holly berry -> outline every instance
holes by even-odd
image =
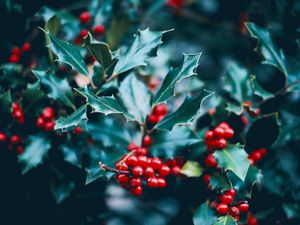
[[[76,126],[74,130],[74,134],[78,135],[82,133],[82,128],[80,126]]]
[[[176,166],[171,169],[171,174],[175,175],[173,176],[178,176],[180,174],[181,168],[178,166]]]
[[[127,147],[128,150],[131,151],[135,150],[139,147],[134,143],[130,143]]]
[[[52,120],[54,116],[54,112],[53,108],[49,107],[48,107],[44,108],[44,109],[42,113],[42,117],[43,117],[45,121],[50,121]]]
[[[124,174],[120,174],[117,176],[117,180],[121,183],[128,183],[129,179],[130,178],[126,175]]]
[[[167,114],[168,110],[168,106],[165,104],[160,104],[158,105],[157,105],[154,107],[152,112],[157,115],[161,116],[165,116]]]
[[[80,37],[83,39],[84,38],[88,35],[88,30],[84,29],[80,31],[79,36]]]
[[[13,101],[12,106],[13,112],[19,110],[20,110],[20,108],[19,104],[18,104],[14,102]]]
[[[27,52],[31,50],[31,44],[27,42],[25,42],[22,47],[22,51]]]
[[[150,135],[146,135],[143,140],[143,146],[148,146],[152,144],[152,139]]]
[[[54,129],[55,124],[54,121],[49,121],[51,122],[46,122],[44,126],[45,131],[53,131]]]
[[[148,154],[148,150],[145,148],[141,147],[141,148],[136,149],[136,155],[140,156],[140,155],[144,156]]]
[[[44,127],[45,122],[43,118],[42,117],[38,117],[40,118],[37,118],[36,123],[36,125],[39,129],[40,128]]]
[[[17,55],[11,55],[9,59],[9,62],[12,63],[18,63],[20,61],[20,57]]]
[[[148,165],[147,161],[147,157],[143,155],[139,155],[137,158],[138,164],[139,165],[143,167],[146,167]]]
[[[13,47],[11,52],[13,56],[14,55],[20,55],[21,53],[21,49],[19,47],[15,46],[16,47]]]
[[[105,32],[105,28],[104,25],[100,24],[101,25],[95,25],[97,26],[93,27],[93,31],[96,35],[100,35],[104,33]]]
[[[121,170],[126,171],[128,170],[128,166],[125,162],[121,163],[122,162],[117,162],[115,166],[117,170]]]
[[[10,138],[10,142],[13,144],[17,144],[21,141],[20,136],[16,135],[12,135]]]
[[[79,17],[81,23],[89,23],[91,19],[91,16],[89,12],[85,11],[86,12],[82,12]]]
[[[18,146],[17,148],[17,152],[18,154],[22,154],[24,151],[24,147],[22,146]]]
[[[149,177],[153,176],[155,172],[153,168],[151,167],[146,167],[144,171],[144,175],[147,177]]]
[[[210,154],[208,155],[207,155],[204,162],[207,167],[212,167],[216,168],[218,165],[218,164],[214,156],[212,155],[214,154]]]
[[[228,205],[232,204],[234,199],[233,198],[232,196],[228,194],[223,194],[225,195],[220,196],[220,200],[223,204],[224,203]]]
[[[157,186],[161,188],[167,187],[166,186],[167,184],[165,179],[161,177],[158,177],[157,180]]]
[[[136,156],[132,155],[133,156],[129,156],[129,157],[126,161],[127,165],[130,166],[136,166],[138,164],[138,160]]]
[[[151,162],[151,166],[155,169],[158,170],[162,167],[162,161],[158,158],[152,158]]]
[[[132,170],[132,174],[137,177],[139,177],[143,175],[143,168],[140,166],[135,166]]]
[[[214,132],[210,130],[209,130],[207,131],[206,131],[205,135],[205,139],[208,140],[212,140],[214,136]]]
[[[7,138],[6,134],[4,132],[0,132],[0,142],[6,142]]]
[[[236,190],[233,188],[226,190],[225,193],[226,195],[230,195],[231,196],[234,198],[236,194]]]
[[[247,202],[243,203],[237,206],[241,213],[242,212],[248,212],[249,206]]]
[[[150,114],[148,117],[148,119],[149,123],[154,124],[158,123],[160,120],[159,121],[159,116],[154,114]]]
[[[132,187],[136,187],[141,186],[141,179],[139,178],[133,178],[130,180],[130,184]]]
[[[158,181],[156,177],[155,176],[151,176],[153,177],[148,178],[147,182],[147,186],[153,188],[157,187],[158,185]]]
[[[230,208],[229,212],[232,217],[235,218],[236,221],[240,220],[239,219],[240,214],[240,210],[237,208],[239,207],[234,206],[230,207]]]
[[[168,167],[170,166],[168,166],[164,164],[165,165],[162,165],[159,171],[159,174],[164,177],[164,176],[168,176],[170,173],[171,169]]]
[[[250,218],[249,216],[247,221],[248,225],[257,225],[258,223],[257,224],[257,219],[252,216]]]
[[[211,177],[212,176],[208,174],[204,174],[202,178],[203,182],[207,185],[211,184],[210,183]]]
[[[223,203],[219,203],[216,207],[217,214],[222,215],[226,215],[228,213],[229,209],[228,205]]]
[[[141,186],[137,186],[139,187],[132,188],[130,191],[133,195],[138,196],[142,194],[142,187]]]

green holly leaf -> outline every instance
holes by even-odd
[[[186,175],[188,177],[198,177],[202,175],[202,172],[203,170],[199,163],[195,161],[187,161],[181,169],[180,173]]]
[[[60,61],[65,63],[69,65],[74,69],[80,73],[85,75],[89,75],[88,69],[78,49],[78,47],[68,42],[63,41],[58,39],[52,35],[49,31],[43,30],[45,33],[50,44],[46,47],[49,47],[57,57],[57,61]]]
[[[135,120],[142,124],[144,123],[147,116],[150,112],[151,110],[150,105],[151,95],[146,85],[135,76],[135,74],[129,74],[123,81],[120,86],[119,90],[120,96],[129,113],[135,117]]]
[[[159,45],[163,43],[161,39],[164,33],[169,32],[169,30],[167,31],[153,32],[148,29],[143,30],[139,30],[135,38],[134,42],[130,45],[129,49],[120,55],[120,59],[116,63],[113,73],[115,75],[122,73],[139,66],[145,66],[151,58],[156,56],[156,53]]]
[[[210,207],[208,200],[207,202],[203,203],[202,205],[198,207],[194,213],[193,217],[193,221],[194,225],[212,225],[217,219],[217,217],[214,210]]]
[[[113,146],[121,148],[126,149],[128,144],[132,141],[132,137],[128,130],[125,126],[112,118],[106,117],[102,117],[104,118],[101,118],[97,121],[88,123],[88,129],[94,140],[99,141],[106,147]]]
[[[91,106],[94,113],[103,113],[104,115],[115,114],[121,114],[125,117],[127,121],[134,121],[134,117],[126,112],[120,105],[114,97],[106,97],[108,96],[103,97],[99,97],[95,95],[91,89],[86,86],[87,87],[76,89],[75,90],[85,97],[88,104]]]
[[[232,184],[231,186],[230,182],[226,176],[222,175],[219,173],[215,172],[212,176],[211,174],[210,185],[214,191],[215,190],[222,192],[231,188],[232,188]]]
[[[265,100],[266,99],[270,98],[274,96],[275,95],[265,90],[261,86],[257,81],[255,76],[253,74],[250,78],[251,86],[255,95],[259,96]]]
[[[32,70],[33,74],[37,77],[41,84],[46,90],[47,93],[49,97],[54,99],[55,100],[59,100],[66,105],[70,106],[74,108],[72,90],[69,84],[66,79],[64,79],[58,78],[52,70]]]
[[[57,130],[60,129],[64,131],[65,130],[68,128],[73,128],[77,126],[81,123],[85,121],[86,122],[88,118],[87,117],[87,105],[84,105],[75,111],[70,115],[66,117],[60,117],[55,123],[55,128],[53,129]]]
[[[11,95],[10,91],[5,92],[7,93],[0,94],[0,128],[5,128],[9,124],[11,120],[12,104]]]
[[[232,216],[228,215],[224,216],[222,216],[218,218],[217,222],[216,222],[212,225],[238,225],[236,221]]]
[[[198,94],[194,96],[187,96],[186,98],[179,108],[174,112],[164,117],[155,127],[155,128],[163,130],[172,130],[172,128],[178,124],[189,124],[193,119],[201,107],[203,101],[212,95],[214,92],[209,91],[204,89],[203,91],[202,91]]]
[[[252,93],[251,94],[251,89],[249,79],[249,74],[247,69],[233,62],[231,62],[227,70],[227,73],[225,77],[224,84],[224,88],[237,102],[238,103],[242,103],[247,100],[248,100]]]
[[[282,206],[285,213],[288,219],[295,219],[300,218],[300,208],[299,204],[287,203],[283,203]]]
[[[256,38],[258,40],[258,44],[256,48],[256,52],[257,51],[264,57],[264,61],[261,63],[272,65],[276,67],[281,71],[287,76],[288,74],[287,63],[283,51],[276,46],[273,42],[271,36],[271,35],[267,29],[262,28],[257,25],[253,23],[246,23],[246,26],[252,37]]]
[[[159,130],[152,134],[153,143],[149,148],[150,151],[153,156],[158,157],[162,157],[172,158],[176,156],[179,150],[185,149],[191,145],[202,141],[192,132],[192,131],[189,127],[185,127],[181,126],[183,127],[175,127],[171,132],[163,131]]]
[[[33,168],[37,166],[42,163],[46,157],[48,152],[51,147],[50,141],[46,135],[42,134],[37,134],[29,137],[28,142],[23,153],[19,156],[19,161],[21,162],[22,166],[22,173],[24,174]]]
[[[236,103],[227,102],[226,105],[227,103],[226,109],[225,107],[226,111],[234,113],[237,115],[239,115],[243,114],[244,110],[243,106],[242,105],[234,104]]]
[[[23,97],[22,106],[24,107],[24,111],[25,109],[27,110],[36,104],[45,97],[44,93],[41,91],[40,86],[41,88],[40,82],[36,81],[38,82],[36,82],[32,84],[28,83],[25,91]]]
[[[183,62],[181,66],[177,68],[173,69],[170,70],[163,81],[162,85],[153,100],[153,101],[152,105],[156,105],[159,103],[164,102],[170,97],[174,95],[174,93],[175,85],[182,80],[186,78],[191,76],[196,75],[196,69],[199,63],[199,58],[200,60],[201,53],[197,53],[199,54],[184,54]]]
[[[244,149],[241,145],[237,144],[235,145],[231,145],[227,147],[227,148],[220,151],[216,151],[214,154],[217,160],[220,167],[225,170],[230,170],[235,174],[244,182],[250,165],[249,161],[247,157],[248,156]]]
[[[112,57],[111,51],[108,45],[109,44],[103,43],[105,42],[100,42],[94,39],[90,33],[85,37],[84,42],[86,47],[87,46],[94,56],[101,66],[102,67],[103,75],[104,75],[103,78],[104,78],[106,74],[106,70],[115,62],[116,62],[116,59]]]

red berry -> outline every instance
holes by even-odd
[[[219,124],[218,127],[225,129],[230,128],[229,124],[227,122],[223,122]]]
[[[162,165],[159,171],[159,174],[164,177],[164,176],[168,176],[170,173],[171,169],[168,167],[170,166],[168,166],[164,164],[165,165]]]
[[[22,111],[20,110],[15,111],[13,112],[13,116],[14,118],[18,118],[19,119],[24,117],[24,115]]]
[[[234,217],[238,222],[239,219],[240,211],[236,206],[232,206],[232,208],[231,206],[229,212],[232,217]]]
[[[162,161],[158,158],[152,158],[151,162],[151,166],[156,170],[159,170],[160,169],[162,165]]]
[[[88,35],[88,30],[84,29],[80,31],[79,36],[80,37],[83,39],[84,38]]]
[[[151,113],[148,117],[148,119],[149,123],[154,124],[155,124],[159,122],[159,116],[152,114]]]
[[[140,166],[135,166],[132,170],[132,174],[137,177],[139,177],[143,175],[143,168]]]
[[[12,106],[13,112],[19,110],[20,110],[20,108],[19,104],[18,104],[14,102],[13,101]]]
[[[248,218],[248,222],[247,220],[248,225],[257,225],[258,223],[257,224],[257,219],[253,217]]]
[[[142,148],[138,148],[136,151],[136,154],[140,156],[140,155],[144,156],[148,154],[148,150],[146,148],[140,147]]]
[[[27,52],[31,50],[31,45],[29,43],[25,42],[22,47],[22,51]]]
[[[216,146],[218,149],[222,149],[226,148],[227,144],[227,141],[223,138],[220,139],[215,142]]]
[[[204,174],[202,178],[204,183],[207,185],[211,184],[210,183],[211,175],[207,174]]]
[[[125,162],[121,163],[122,162],[117,162],[115,166],[117,170],[121,170],[126,171],[128,170],[128,166]]]
[[[20,55],[21,53],[21,49],[20,48],[15,46],[16,47],[13,47],[11,52],[13,56],[14,55]]]
[[[231,139],[234,135],[234,133],[233,129],[229,128],[225,129],[224,128],[224,133],[223,137],[227,139]]]
[[[136,150],[138,147],[139,146],[134,143],[130,143],[127,147],[128,150],[131,151]]]
[[[216,207],[217,214],[222,215],[226,215],[228,213],[229,209],[228,205],[227,205],[223,203],[219,203]]]
[[[138,163],[138,165],[144,167],[146,167],[148,165],[147,161],[147,157],[142,155],[140,155],[137,157]]]
[[[247,117],[245,116],[241,116],[241,121],[243,122],[244,126],[247,126],[249,122],[248,121]]]
[[[96,35],[100,35],[104,33],[105,32],[105,28],[104,25],[100,24],[101,25],[95,25],[97,26],[93,27],[93,31]]]
[[[257,151],[253,151],[249,156],[249,158],[253,159],[254,162],[256,162],[260,160],[261,160],[262,157],[261,152],[256,150]]]
[[[206,131],[205,135],[205,139],[208,140],[212,140],[214,137],[214,132],[210,130],[209,130],[207,131]]]
[[[150,187],[152,187],[153,188],[158,186],[158,181],[156,177],[155,176],[151,176],[153,177],[148,178],[147,182],[147,186]]]
[[[144,175],[147,177],[150,177],[154,175],[154,169],[151,167],[146,167],[144,171]]]
[[[53,131],[54,129],[55,124],[54,121],[49,121],[51,122],[46,122],[44,126],[44,130],[47,131]]]
[[[10,139],[10,142],[13,144],[17,144],[21,141],[20,136],[16,135],[12,135]]]
[[[76,134],[77,135],[82,133],[82,130],[80,126],[76,126],[74,130],[74,134]]]
[[[150,135],[146,135],[143,140],[143,146],[148,146],[152,144],[152,139]]]
[[[136,166],[138,164],[138,160],[136,156],[134,155],[131,156],[130,155],[126,161],[127,165],[130,166]]]
[[[160,105],[156,105],[153,109],[153,112],[155,115],[164,116],[167,114],[168,110],[168,106],[165,104],[158,104]]]
[[[218,164],[214,156],[212,155],[214,154],[210,154],[206,156],[205,161],[204,161],[206,166],[208,167],[212,167],[216,168],[218,165]]]
[[[153,77],[149,83],[148,82],[148,87],[150,90],[154,90],[159,84],[160,83],[159,79],[154,78]]]
[[[138,196],[142,194],[142,187],[141,186],[137,186],[139,187],[132,188],[130,191],[133,195]]]
[[[214,136],[219,137],[219,138],[223,137],[224,133],[224,129],[220,127],[216,127],[213,131],[214,132]]]
[[[161,188],[162,188],[166,187],[166,183],[167,184],[165,179],[161,177],[158,177],[157,180],[157,186]]]
[[[44,119],[42,117],[38,117],[40,118],[37,118],[36,122],[36,126],[39,128],[45,127],[44,126]]]
[[[73,41],[75,44],[82,44],[83,41],[81,37],[77,36],[79,37],[75,37]]]
[[[44,108],[44,109],[42,113],[42,117],[43,117],[45,121],[50,121],[52,120],[54,116],[54,112],[53,108],[49,107],[48,107]]]
[[[226,190],[225,193],[226,195],[230,195],[234,198],[236,194],[236,190],[233,188]]]
[[[124,174],[120,174],[117,176],[117,180],[121,183],[128,183],[129,179],[130,178],[126,175]]]
[[[169,159],[167,160],[166,160],[165,164],[169,166],[171,168],[177,165],[176,162],[176,160],[174,159]]]
[[[171,174],[175,175],[175,176],[179,175],[181,170],[179,166],[176,166],[171,169]]]
[[[87,12],[82,12],[79,17],[81,23],[89,23],[91,19],[91,17],[90,13],[86,11]]]
[[[11,55],[9,59],[9,62],[12,63],[18,63],[20,61],[20,57],[17,55]]]
[[[261,148],[255,151],[259,151],[261,155],[261,157],[264,157],[266,153],[267,152],[265,148]]]
[[[17,152],[18,154],[22,154],[24,151],[24,147],[22,146],[18,146],[17,148]]]
[[[183,0],[167,0],[166,3],[167,6],[177,9],[181,8],[183,5]]]
[[[7,137],[5,133],[4,132],[0,132],[0,142],[5,142],[7,139]]]
[[[234,199],[233,198],[232,196],[228,194],[223,194],[225,195],[220,196],[220,200],[223,204],[224,203],[228,205],[232,204]]]
[[[249,204],[245,202],[246,203],[243,203],[239,205],[238,206],[238,210],[239,208],[240,212],[247,212],[249,208]]]
[[[141,179],[139,178],[132,178],[130,181],[130,185],[133,187],[141,186]]]

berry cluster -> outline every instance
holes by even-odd
[[[168,112],[168,106],[165,104],[159,104],[155,106],[152,111],[148,117],[148,122],[154,125],[155,124],[157,123],[165,117]]]
[[[9,139],[7,135],[5,132],[0,132],[0,146],[4,144],[7,144],[7,148],[11,150],[16,149],[17,153],[19,154],[23,153],[24,149],[24,147],[22,145],[20,136],[15,134],[11,135]]]
[[[14,102],[13,104],[12,102],[12,116],[15,122],[16,121],[18,123],[23,124],[24,122],[24,114],[20,106],[18,106],[20,105]]]
[[[41,116],[37,118],[36,122],[36,126],[45,130],[46,131],[52,131],[54,129],[55,123],[53,119],[54,119],[55,112],[54,112],[53,108],[48,106],[43,109]]]
[[[259,161],[264,157],[266,153],[266,149],[265,148],[261,148],[256,150],[251,153],[250,154],[248,157],[249,160],[252,165],[257,163]]]
[[[240,201],[235,204],[234,205],[234,200],[236,193],[235,189],[231,188],[223,193],[218,199],[218,202],[215,207],[216,211],[218,215],[225,215],[229,213],[236,221],[239,221],[241,212],[242,213],[247,213],[249,209],[249,206],[247,201]]]
[[[80,14],[79,19],[81,23],[81,24],[85,26],[85,28],[81,30],[77,37],[74,39],[74,43],[79,44],[81,44],[82,43],[84,38],[88,35],[89,29],[91,30],[94,35],[101,35],[105,32],[105,28],[104,25],[100,24],[93,27],[89,27],[90,21],[91,23],[92,18],[91,14],[89,12],[85,11]]]
[[[224,122],[222,122],[216,127],[212,130],[208,130],[205,134],[205,143],[207,147],[207,151],[210,153],[206,156],[204,162],[207,167],[217,168],[218,165],[216,160],[214,156],[213,157],[213,152],[216,150],[221,150],[227,147],[227,139],[231,139],[234,135],[234,131],[233,130],[229,125],[228,123]]]
[[[147,187],[154,188],[162,188],[166,187],[167,183],[165,178],[171,174],[176,176],[180,174],[180,171],[183,164],[180,159],[174,159],[163,162],[160,158],[147,156],[149,151],[144,147],[140,147],[133,143],[128,145],[128,149],[129,153],[125,155],[117,162],[115,166],[118,174],[117,179],[120,184],[123,188],[129,189],[132,194],[137,196],[142,194],[142,183],[144,182]]]
[[[20,60],[20,58],[23,52],[24,53],[29,52],[31,50],[31,46],[28,42],[24,43],[22,47],[20,48],[16,46],[12,48],[11,54],[9,58],[9,62],[12,63],[18,63]]]

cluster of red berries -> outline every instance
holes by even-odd
[[[46,131],[51,131],[53,130],[55,125],[54,118],[55,113],[53,108],[48,106],[43,109],[41,116],[37,118],[36,122],[36,126],[45,130]]]
[[[165,178],[170,175],[179,176],[181,168],[184,162],[178,158],[167,160],[164,163],[160,158],[147,156],[149,151],[144,147],[140,147],[133,143],[128,145],[128,149],[129,153],[125,155],[117,162],[115,166],[118,174],[117,179],[120,184],[123,188],[129,189],[132,194],[137,196],[142,194],[142,183],[144,182],[147,187],[154,188],[162,188],[166,187],[167,183]],[[149,137],[146,141],[149,145]],[[145,143],[145,137],[143,142]]]
[[[184,1],[185,0],[166,0],[166,5],[175,9],[179,9],[182,8]]]
[[[12,102],[12,116],[14,120],[18,123],[23,124],[24,122],[24,114],[20,106],[18,105],[20,104],[18,104],[14,102],[13,104]]]
[[[11,56],[9,58],[9,62],[12,63],[18,63],[20,61],[20,57],[22,53],[25,53],[30,51],[31,50],[31,46],[28,42],[24,43],[22,47],[20,48],[16,46],[14,47],[13,48],[11,52]]]
[[[92,18],[91,14],[89,12],[85,11],[80,14],[79,19],[81,23],[82,24],[86,26],[91,22]],[[75,38],[74,42],[77,44],[81,44],[83,40],[88,34],[89,29],[82,29],[76,38]],[[104,25],[100,24],[98,25],[97,25],[92,28],[91,29],[93,33],[93,34],[97,35],[101,35],[105,32],[105,28]]]
[[[234,204],[234,200],[236,193],[235,189],[231,188],[232,189],[227,190],[218,198],[218,202],[213,204],[212,205],[213,208],[214,206],[218,215],[225,215],[229,214],[230,215],[237,221],[239,221],[241,213],[247,213],[249,209],[249,205],[247,201],[240,201]]]
[[[258,149],[254,151],[249,154],[248,158],[250,162],[250,164],[254,165],[255,164],[259,161],[265,156],[266,152],[267,152],[265,148],[262,148]]]
[[[3,144],[7,144],[8,149],[13,150],[11,149],[16,149],[17,153],[19,154],[23,153],[24,149],[24,147],[22,145],[20,136],[15,134],[11,135],[9,139],[5,132],[0,132],[0,147],[2,143]]]
[[[229,125],[228,123],[224,122],[222,122],[216,127],[212,130],[208,130],[205,134],[205,143],[207,147],[207,151],[210,153],[206,156],[204,162],[207,167],[217,168],[218,165],[216,160],[214,156],[213,157],[213,152],[216,150],[221,150],[227,147],[227,139],[231,139],[234,135],[234,131],[233,130]]]
[[[148,122],[154,125],[155,124],[157,123],[165,117],[168,112],[168,106],[165,104],[159,104],[155,106],[152,111],[148,117]]]

